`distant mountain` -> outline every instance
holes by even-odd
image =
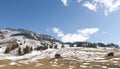
[[[53,37],[48,35],[40,34],[27,30],[23,29],[18,29],[8,28],[4,28],[6,29],[2,29],[1,28],[0,33],[5,36],[10,36],[8,37],[12,36],[10,37],[17,36],[23,36],[30,39],[39,40],[43,39],[48,40],[57,40]]]
[[[0,47],[4,49],[4,53],[19,55],[25,54],[31,52],[33,50],[41,50],[50,48],[54,48],[55,47],[56,49],[56,46],[59,47],[61,46],[61,41],[57,40],[53,37],[48,35],[40,34],[27,30],[23,29],[16,29],[10,28],[6,28],[4,29],[0,29]]]

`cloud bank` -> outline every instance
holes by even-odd
[[[89,10],[96,11],[96,4],[91,4],[91,3],[86,1],[83,5],[83,6],[88,8]]]
[[[76,0],[77,2],[81,4],[80,2],[82,1],[82,6],[88,8],[88,9],[94,11],[98,11],[101,7],[104,11],[104,14],[107,16],[111,13],[116,11],[119,10],[120,6],[120,0],[88,0],[90,1],[82,0]],[[67,6],[68,6],[68,1],[72,1],[70,0],[61,0],[64,5]]]
[[[90,37],[92,35],[98,32],[99,30],[99,28],[91,28],[79,29],[74,33],[69,33],[65,34],[58,28],[54,27],[52,31],[56,34],[57,34],[57,38],[58,37],[62,40],[60,41],[67,42],[71,42],[84,41],[88,40]]]

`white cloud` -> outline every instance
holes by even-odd
[[[76,31],[79,33],[83,34],[84,36],[88,36],[93,34],[97,32],[98,30],[99,32],[99,28],[87,28],[85,29]]]
[[[57,34],[58,37],[60,37],[64,36],[63,32],[59,29],[55,27],[53,28],[53,32]]]
[[[107,2],[109,3],[103,2],[106,7],[106,8],[105,12],[104,12],[106,16],[115,11],[119,9],[117,8],[120,8],[120,0],[117,0],[114,4],[113,1]]]
[[[83,5],[83,6],[88,8],[89,10],[96,11],[96,4],[91,4],[90,2],[86,1]]]
[[[99,28],[92,28],[80,29],[75,32],[76,33],[69,33],[65,34],[58,28],[53,28],[53,32],[57,34],[58,37],[60,37],[61,41],[66,42],[71,42],[84,41],[88,40],[90,37],[92,35],[99,31]]]
[[[120,0],[93,0],[100,8],[99,4],[100,5],[103,7],[104,7],[105,11],[104,12],[106,16],[115,11],[119,9],[120,7]]]
[[[84,36],[81,34],[74,33],[72,34],[67,34],[62,37],[61,38],[62,41],[65,42],[74,42],[81,41],[85,41],[90,38],[88,36]]]
[[[64,5],[65,6],[69,5],[67,4],[68,0],[61,0],[61,1]]]
[[[98,8],[103,8],[104,9],[104,13],[106,16],[115,11],[119,9],[120,7],[120,0],[92,0],[91,4],[89,1],[90,4],[94,6],[95,4],[97,8],[96,7],[96,11]],[[87,3],[85,1],[85,3],[83,5]]]
[[[117,11],[118,9],[119,11],[120,5],[120,0],[92,0],[88,1],[84,0],[76,0],[78,4],[79,3],[82,4],[79,2],[83,1],[82,2],[83,7],[87,7],[89,10],[96,11],[100,8],[104,9],[104,13],[106,16],[113,12]],[[69,0],[61,0],[62,3],[66,6],[68,6],[68,1],[73,2]]]
[[[71,1],[69,0],[61,0],[61,2],[62,2],[64,6],[68,6],[68,1]],[[80,3],[82,1],[80,0],[75,0],[78,2],[76,3]]]

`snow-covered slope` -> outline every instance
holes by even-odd
[[[38,34],[34,32],[28,30],[22,29],[4,28],[6,29],[1,29],[0,32],[0,46],[1,50],[3,47],[4,49],[3,48],[4,52],[2,51],[0,51],[0,53],[2,53],[14,55],[22,55],[32,52],[34,50],[38,50],[47,49],[51,47],[54,48],[54,46],[58,46],[59,44],[59,47],[61,42],[57,40],[53,37],[48,35],[40,34]]]
[[[50,40],[48,39],[55,40],[55,38],[51,36],[42,34],[39,34],[28,30],[22,29],[18,29],[8,28],[4,28],[6,29],[2,29],[0,30],[0,34],[1,34],[6,37],[10,37],[11,35],[11,37],[16,36],[23,36],[30,39],[30,38],[33,39],[39,40],[41,39],[45,39],[48,40],[46,39]]]

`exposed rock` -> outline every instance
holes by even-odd
[[[55,58],[60,58],[61,57],[60,54],[55,54]]]
[[[106,55],[109,56],[114,56],[114,52],[110,52]]]

